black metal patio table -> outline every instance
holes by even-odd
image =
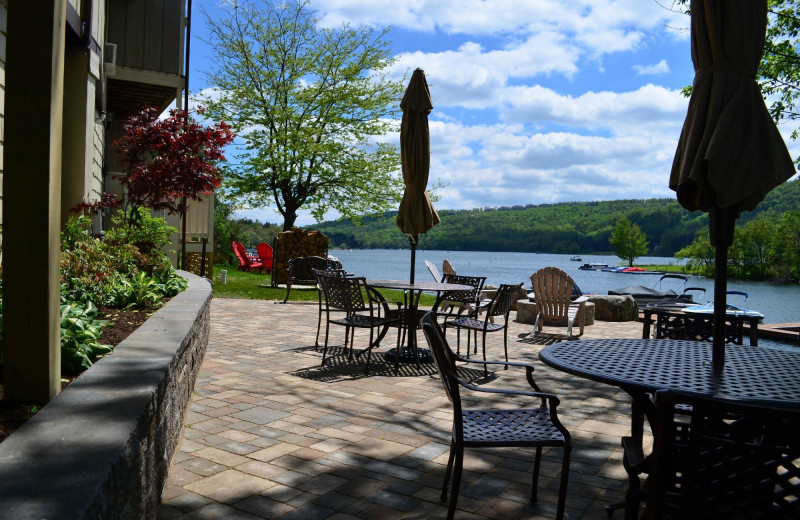
[[[661,389],[672,389],[707,396],[770,402],[777,401],[800,408],[800,349],[795,350],[727,344],[724,370],[713,369],[711,343],[686,340],[646,339],[598,339],[563,342],[547,346],[538,355],[543,362],[559,370],[592,380],[620,387],[634,397],[652,394]],[[648,410],[647,400],[644,411]]]
[[[416,329],[419,322],[418,304],[422,292],[430,292],[438,295],[445,291],[466,291],[474,288],[468,285],[443,282],[425,281],[393,280],[367,279],[366,283],[370,286],[380,288],[404,291],[404,300],[401,312],[403,317],[400,322],[401,327],[407,335],[407,346],[396,353],[393,348],[386,353],[387,360],[399,355],[399,362],[407,363],[414,362],[419,366],[421,362],[432,363],[433,359],[429,351],[417,348]]]
[[[657,390],[668,389],[693,393],[698,395],[765,403],[779,403],[792,409],[800,409],[800,349],[795,350],[727,344],[724,368],[716,371],[712,363],[712,343],[686,340],[650,339],[598,339],[563,342],[544,347],[539,354],[540,360],[556,369],[591,380],[619,387],[633,397],[631,435],[641,441],[643,434],[643,414],[652,426],[655,419],[655,408],[652,398]]]

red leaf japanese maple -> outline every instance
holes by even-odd
[[[124,135],[114,143],[121,161],[126,168],[125,174],[118,177],[126,190],[127,203],[134,210],[142,206],[155,210],[165,209],[170,213],[184,213],[186,209],[184,198],[199,200],[200,194],[210,192],[220,186],[222,178],[216,163],[225,160],[222,149],[235,138],[230,126],[223,122],[206,127],[195,122],[186,111],[171,109],[169,117],[160,119],[158,110],[147,105],[140,113],[130,117],[124,127]]]

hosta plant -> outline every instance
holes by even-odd
[[[109,321],[97,319],[98,309],[91,303],[69,302],[61,305],[61,362],[62,374],[76,374],[91,367],[98,358],[111,352],[113,347],[98,343],[103,327],[110,324]]]

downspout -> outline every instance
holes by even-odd
[[[184,78],[185,78],[184,91],[184,108],[188,116],[189,106],[189,89],[190,57],[191,27],[192,5],[192,0],[188,0],[186,23],[186,28],[185,67]],[[187,199],[184,195],[182,199],[182,205],[184,209],[182,221],[181,254],[181,269],[186,270],[186,245],[187,223],[187,214],[188,210]]]

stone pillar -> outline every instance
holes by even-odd
[[[8,8],[8,24],[6,56],[5,138],[3,188],[3,303],[4,309],[3,374],[5,398],[43,403],[48,401],[60,391],[59,252],[62,116],[66,10],[66,0],[10,0]]]

